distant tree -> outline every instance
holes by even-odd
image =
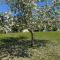
[[[0,14],[0,26],[3,26],[4,18],[3,20],[3,16],[4,15]]]
[[[60,1],[59,0],[52,0],[51,2],[53,3],[49,7],[47,2],[48,2],[48,0],[37,0],[41,2],[45,2],[45,6],[42,6],[40,9],[38,9],[37,13],[38,13],[38,18],[39,18],[39,21],[42,21],[43,23],[42,22],[43,26],[45,26],[47,28],[47,25],[49,25],[50,24],[49,21],[51,21],[52,25],[55,25],[56,26],[56,20],[58,20],[59,11],[58,10],[59,8],[56,7],[60,6],[59,4],[60,4]],[[53,23],[55,21],[55,23]],[[47,23],[46,23],[47,20]],[[44,21],[45,21],[45,22]]]
[[[12,25],[13,21],[13,18],[9,12],[6,12],[1,15],[0,16],[0,26],[4,29],[2,30],[6,33],[11,32],[11,27],[13,24]]]

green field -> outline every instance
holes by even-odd
[[[3,59],[7,60],[11,59],[9,60],[60,60],[60,32],[35,32],[34,34],[35,42],[35,46],[33,47],[30,46],[31,42],[31,37],[30,33],[12,33],[4,34],[0,34],[0,60],[5,60]]]
[[[54,41],[52,40],[59,41],[60,41],[60,32],[35,32],[34,34],[34,38],[37,40],[47,40]],[[30,33],[10,33],[6,34],[0,34],[0,41],[2,39],[13,38],[24,39],[25,40],[26,39],[30,40],[31,38],[31,37]]]
[[[34,35],[35,39],[40,39],[53,40],[60,40],[60,32],[35,32]],[[25,37],[26,39],[30,39],[31,37],[30,33],[23,33],[19,32],[21,33],[12,33],[4,34],[0,34],[0,39],[11,38],[18,38]]]

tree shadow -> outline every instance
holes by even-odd
[[[11,55],[9,56],[13,57],[30,57],[32,55],[28,53],[30,52],[28,50],[29,48],[33,48],[31,46],[31,40],[25,40],[18,38],[20,39],[16,38],[5,38],[7,39],[0,40],[0,41],[2,44],[0,46],[0,56],[4,55],[3,56],[2,58],[5,56]],[[40,46],[45,47],[48,42],[48,40],[34,40],[35,44],[34,48],[35,47],[42,47]]]
[[[35,40],[35,46],[38,47],[46,47],[46,44],[51,42],[48,40]]]

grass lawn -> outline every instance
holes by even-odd
[[[35,42],[35,46],[33,47],[30,46],[31,42],[31,37],[30,33],[12,33],[4,34],[0,34],[0,60],[10,60],[8,59],[13,60],[60,60],[60,32],[56,31],[57,32],[35,32],[34,34]]]
[[[40,39],[39,40],[41,39],[48,40],[60,40],[60,32],[35,32],[34,34],[34,38],[36,39]],[[28,39],[30,39],[31,38],[30,33],[9,33],[7,34],[0,34],[0,39],[11,38],[22,38],[22,36],[24,40],[25,38]]]

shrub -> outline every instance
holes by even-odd
[[[54,25],[47,25],[47,31],[57,31],[57,27]]]
[[[3,29],[0,25],[0,34],[3,33],[4,33]]]
[[[14,25],[11,27],[12,31],[13,32],[18,32],[18,27],[15,25]]]

